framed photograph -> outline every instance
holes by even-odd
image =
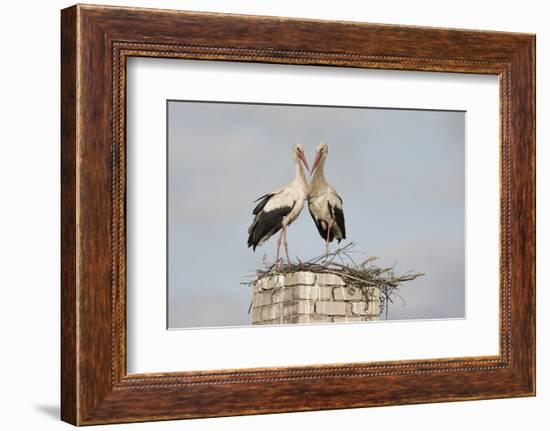
[[[82,5],[61,12],[62,130],[62,351],[61,416],[68,423],[83,425],[528,396],[535,395],[535,35],[524,34]]]

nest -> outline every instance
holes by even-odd
[[[359,289],[365,298],[370,298],[369,292],[374,288],[378,288],[380,292],[380,314],[385,313],[387,319],[389,304],[393,304],[395,298],[399,298],[404,304],[403,298],[399,294],[399,289],[403,283],[413,280],[425,274],[410,271],[400,275],[396,274],[393,267],[380,267],[375,264],[377,258],[372,256],[358,261],[358,256],[365,256],[364,253],[355,251],[356,243],[350,243],[333,251],[307,261],[298,260],[294,262],[286,263],[281,260],[274,263],[269,263],[264,260],[264,268],[257,270],[255,275],[242,284],[250,286],[266,276],[284,275],[296,272],[306,272],[334,274],[342,278],[349,290]]]

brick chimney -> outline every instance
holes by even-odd
[[[336,274],[307,272],[303,271],[280,275],[272,275],[261,278],[252,284],[252,296],[251,319],[253,325],[274,324],[340,322],[356,322],[377,320],[380,313],[380,291],[378,287],[374,287],[363,290],[347,285],[341,277]]]

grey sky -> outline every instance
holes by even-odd
[[[257,197],[289,183],[294,173],[290,147],[295,143],[302,143],[311,166],[317,143],[324,142],[330,146],[326,166],[326,178],[343,198],[348,240],[358,243],[358,250],[379,258],[379,265],[396,265],[397,272],[413,270],[427,273],[424,277],[408,283],[400,290],[405,306],[399,300],[390,306],[388,319],[417,319],[465,317],[465,116],[463,112],[240,104],[168,101],[168,244],[169,327],[247,325],[250,291],[240,282],[261,265],[263,254],[274,259],[275,239],[269,241],[254,252],[246,247],[247,229],[252,219],[253,202]],[[306,259],[322,254],[324,246],[306,207],[298,219],[289,227],[288,238],[290,255]]]

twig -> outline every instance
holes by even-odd
[[[368,302],[369,290],[377,286],[380,290],[380,314],[385,313],[387,319],[389,304],[393,303],[393,297],[397,296],[404,302],[403,298],[398,294],[398,290],[404,282],[411,281],[424,275],[424,273],[416,273],[411,271],[399,276],[395,274],[393,266],[380,268],[375,265],[376,257],[368,257],[358,264],[349,254],[353,253],[366,255],[353,249],[357,244],[351,242],[325,255],[321,255],[307,261],[302,261],[297,258],[297,262],[286,263],[279,261],[270,264],[264,259],[264,269],[258,269],[254,275],[248,276],[249,280],[241,283],[250,286],[262,278],[275,275],[284,275],[295,272],[308,272],[333,274],[341,277],[350,289],[359,288]],[[335,261],[337,258],[340,262]]]

